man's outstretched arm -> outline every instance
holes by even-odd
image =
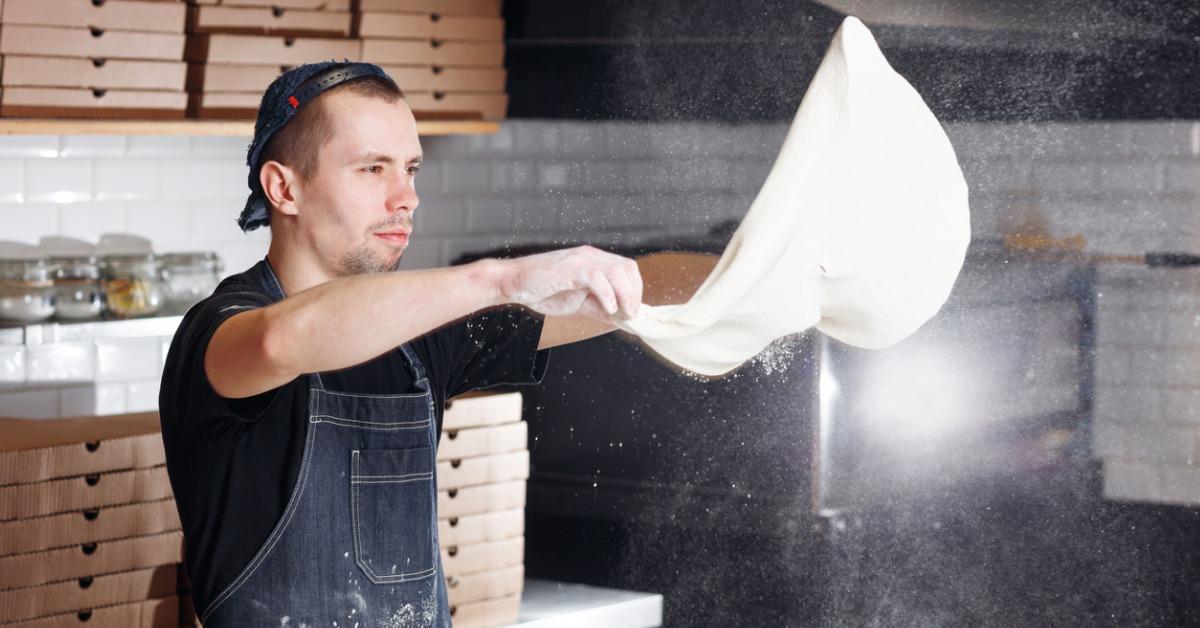
[[[338,278],[290,296],[277,303],[234,315],[220,325],[209,342],[204,357],[205,372],[214,390],[223,397],[243,398],[271,390],[304,373],[340,369],[362,363],[448,323],[488,307],[517,303],[549,316],[580,315],[608,321],[618,312],[631,316],[642,299],[641,280],[634,261],[586,246],[508,260],[484,260],[463,266],[422,271],[384,273]]]

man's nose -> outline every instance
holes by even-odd
[[[419,198],[415,188],[415,178],[405,173],[398,177],[395,181],[390,194],[388,204],[389,210],[394,212],[401,211],[414,212],[419,202]]]

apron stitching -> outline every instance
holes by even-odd
[[[312,418],[334,420],[349,423],[355,423],[369,425],[384,425],[407,426],[421,427],[426,426],[430,423],[429,419],[418,421],[397,421],[391,422],[377,421],[366,421],[341,417],[333,415],[311,413]]]
[[[239,576],[225,588],[223,592],[209,605],[201,619],[201,624],[225,601],[235,593],[257,570],[266,559],[277,542],[281,539],[298,507],[305,486],[308,478],[308,468],[312,458],[310,445],[315,436],[315,431],[310,429],[307,435],[301,470],[301,477],[299,482],[281,520],[268,538],[267,542],[259,551]]]

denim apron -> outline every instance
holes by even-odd
[[[296,483],[281,519],[248,565],[208,606],[200,620],[206,627],[251,625],[372,627],[450,626],[450,614],[437,537],[435,461],[436,429],[433,397],[421,363],[407,346],[400,347],[418,392],[392,395],[349,394],[325,389],[319,374],[308,374],[309,395],[307,434]],[[263,261],[264,287],[274,302],[283,299],[283,290],[268,262]]]

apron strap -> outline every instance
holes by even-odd
[[[422,364],[412,349],[407,344],[399,346],[402,352],[413,377],[414,381],[418,387],[428,388],[427,381],[423,387],[421,382],[426,380],[426,375]]]

